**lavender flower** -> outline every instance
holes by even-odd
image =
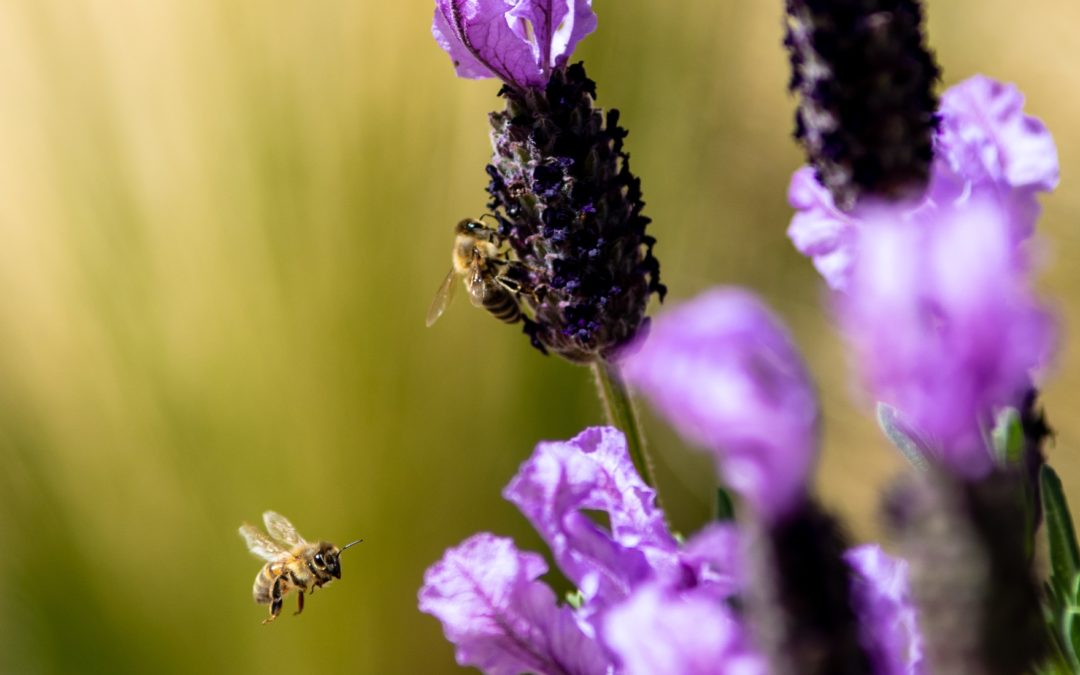
[[[645,308],[653,292],[662,299],[666,291],[659,278],[659,264],[652,254],[654,239],[644,233],[649,220],[644,214],[640,181],[630,172],[628,156],[622,147],[627,131],[618,125],[618,110],[602,111],[593,107],[595,86],[579,63],[554,72],[544,91],[503,88],[507,110],[491,114],[493,157],[488,167],[490,204],[500,223],[500,233],[520,263],[516,280],[526,291],[521,295],[532,312],[534,325],[526,325],[535,346],[580,364],[613,359],[645,323]]]
[[[788,88],[801,94],[796,117],[796,138],[802,142],[819,181],[826,186],[841,209],[850,210],[865,195],[880,198],[902,198],[921,192],[927,181],[931,156],[931,135],[935,126],[933,85],[940,71],[924,44],[921,27],[923,11],[918,0],[787,0],[787,31],[784,44],[788,47],[793,74]]]
[[[807,488],[818,452],[820,412],[810,379],[794,345],[778,320],[754,296],[737,289],[713,290],[661,317],[639,351],[624,362],[627,380],[641,389],[685,438],[714,452],[725,481],[752,507],[740,517],[747,526],[748,587],[750,608],[759,644],[769,655],[771,673],[868,673],[869,660],[862,647],[851,592],[851,571],[842,556],[847,542],[841,526],[810,499]]]
[[[450,56],[458,76],[473,79],[496,77],[515,88],[544,89],[554,70],[563,67],[578,42],[595,29],[597,21],[591,7],[591,0],[436,0],[432,32],[437,42]]]
[[[695,612],[712,606],[719,621],[728,621],[723,603],[737,591],[734,532],[730,526],[711,525],[681,547],[666,529],[662,512],[654,505],[654,493],[636,474],[621,433],[611,428],[591,428],[567,442],[541,443],[506,489],[506,497],[520,506],[548,543],[562,571],[580,590],[578,609],[557,605],[550,590],[536,580],[547,568],[538,555],[517,551],[509,540],[481,533],[452,549],[427,572],[419,597],[421,610],[440,618],[461,664],[474,665],[489,673],[532,672],[558,675],[640,671],[639,656],[618,641],[606,645],[600,637],[607,614],[625,603],[644,602],[637,595],[654,589],[673,604],[676,614],[686,601]],[[606,512],[612,528],[599,526],[584,513],[587,509]],[[621,615],[632,616],[637,605],[632,605]],[[731,648],[740,660],[749,657]]]
[[[518,551],[510,540],[487,534],[476,535],[450,550],[427,571],[419,597],[420,609],[437,617],[456,648],[458,662],[491,673],[533,672],[543,675],[744,673],[748,675],[767,672],[765,660],[757,650],[760,634],[751,639],[741,611],[734,611],[758,570],[743,568],[744,538],[731,524],[711,524],[680,546],[666,528],[653,491],[636,474],[621,433],[613,428],[589,428],[570,441],[540,443],[505,490],[505,495],[522,509],[549,546],[563,574],[579,588],[573,607],[558,604],[553,593],[537,579],[548,570],[539,554]],[[918,643],[913,625],[908,622],[907,588],[902,566],[878,554],[853,552],[846,557],[860,574],[853,579],[853,609],[858,611],[863,646],[880,660],[880,673],[903,673],[913,657],[911,650],[901,653],[899,645]],[[813,546],[799,544],[812,558],[789,562],[818,571]],[[611,527],[600,525],[585,512],[604,512]],[[820,662],[822,654],[813,650],[799,655]],[[815,580],[827,588],[830,579],[820,578]]]
[[[890,207],[898,216],[914,223],[935,219],[942,210],[963,209],[974,191],[988,196],[1007,214],[1013,238],[1017,243],[1030,236],[1039,210],[1037,194],[1055,189],[1058,179],[1058,157],[1052,138],[1040,121],[1023,113],[1023,95],[1014,87],[977,75],[945,91],[939,112],[940,126],[934,140],[934,156],[929,187],[920,201]],[[815,179],[813,169],[803,168],[794,173],[788,193],[789,203],[797,210],[787,231],[798,251],[812,258],[815,266],[832,289],[846,289],[854,265],[856,233],[866,225],[866,213],[859,209],[849,213],[838,208],[829,190]],[[869,212],[881,212],[881,204],[870,206]]]
[[[651,294],[665,295],[652,249],[655,240],[644,233],[649,220],[644,214],[640,181],[631,173],[623,142],[628,132],[619,125],[619,112],[594,108],[596,88],[581,64],[566,65],[575,44],[597,26],[590,0],[437,0],[433,29],[437,42],[449,53],[462,77],[499,77],[506,85],[499,91],[506,103],[505,111],[490,113],[493,158],[488,167],[490,208],[500,224],[494,244],[508,255],[506,278],[519,290],[518,299],[529,308],[523,324],[534,347],[578,363],[611,361],[646,323],[645,310]]]
[[[847,294],[839,299],[841,321],[873,396],[901,410],[911,425],[927,437],[938,452],[937,461],[963,477],[978,478],[987,474],[994,464],[982,436],[998,407],[1020,407],[1030,387],[1033,370],[1047,363],[1054,345],[1054,321],[1030,289],[1028,266],[1015,247],[1013,223],[990,195],[974,194],[957,206],[925,212],[916,223],[898,222],[889,210],[867,215],[866,226],[858,232],[858,258]]]
[[[638,352],[626,360],[624,375],[649,398],[684,437],[714,452],[726,481],[768,520],[775,521],[799,507],[806,499],[806,487],[816,461],[819,438],[819,408],[810,378],[792,341],[780,322],[754,296],[737,289],[716,289],[662,316]]]

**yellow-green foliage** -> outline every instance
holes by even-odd
[[[351,0],[4,0],[0,10],[0,673],[238,672],[437,673],[457,668],[435,620],[417,613],[414,599],[424,568],[477,529],[514,535],[526,549],[540,543],[500,494],[502,487],[539,438],[566,437],[600,418],[588,372],[536,354],[521,335],[461,301],[430,331],[422,325],[428,302],[447,269],[454,222],[483,212],[488,110],[496,108],[498,83],[459,81],[429,35],[431,0],[400,3]],[[801,158],[791,140],[780,2],[596,0],[600,28],[579,50],[599,86],[599,104],[621,108],[672,302],[717,282],[748,284],[766,296],[790,322],[822,386],[829,430],[820,488],[866,538],[877,533],[873,512],[877,487],[900,463],[873,427],[872,411],[852,403],[840,345],[822,311],[818,277],[786,240],[785,182]],[[1068,0],[1029,3],[1021,13],[1007,0],[955,0],[930,6],[931,39],[951,83],[978,71],[1021,83],[1030,107],[1055,132],[1063,158],[1063,188],[1049,200],[1042,228],[1055,254],[1046,289],[1058,296],[1066,320],[1080,312],[1080,185],[1080,72],[1073,59],[1080,6]],[[312,597],[303,616],[263,626],[249,589],[260,563],[246,552],[235,528],[270,507],[286,514],[311,538],[367,540],[343,558],[344,579]],[[692,531],[711,513],[708,464],[649,418],[661,486],[677,530]],[[1079,350],[1067,351],[1046,402],[1058,434],[1056,465],[1073,495],[1080,487]]]

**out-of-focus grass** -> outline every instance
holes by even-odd
[[[298,672],[431,673],[455,670],[437,623],[414,609],[422,572],[446,548],[478,529],[514,535],[528,549],[540,544],[499,491],[538,439],[565,437],[600,419],[586,371],[534,354],[523,337],[461,303],[430,331],[421,322],[432,293],[445,272],[453,222],[484,209],[485,113],[498,105],[495,82],[460,82],[429,36],[430,5],[341,0],[241,2],[237,0],[17,0],[0,5],[0,524],[5,550],[0,557],[0,672]],[[635,170],[642,177],[672,302],[715,283],[742,283],[760,291],[788,319],[820,382],[828,428],[819,488],[862,538],[876,536],[876,491],[900,466],[852,395],[842,348],[822,307],[821,283],[785,239],[785,181],[801,159],[791,142],[779,2],[616,3],[597,0],[600,28],[579,51],[599,85],[600,104],[622,108]],[[1080,193],[1070,180],[1080,167],[1080,72],[1068,57],[1080,8],[1063,0],[1016,9],[1004,0],[958,0],[931,6],[930,30],[949,84],[979,70],[1018,83],[1059,140],[1064,180],[1041,222],[1051,267],[1044,284],[1069,324],[1080,314],[1077,221]],[[265,627],[248,589],[260,563],[245,552],[235,527],[270,507],[286,513],[310,537],[368,540],[344,560],[344,579],[312,599],[304,616]],[[705,463],[650,417],[664,497],[676,527],[690,532],[708,516],[710,487]],[[1045,399],[1059,437],[1052,457],[1080,502],[1080,421],[1070,414],[1080,401],[1080,356],[1066,331],[1063,358]]]

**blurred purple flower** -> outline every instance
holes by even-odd
[[[618,656],[622,666],[619,672],[628,675],[765,675],[765,661],[750,649],[743,628],[725,607],[714,600],[697,594],[674,594],[656,585],[648,585],[637,591],[631,599],[611,611],[603,622],[603,640]]]
[[[1030,236],[1039,211],[1037,194],[1055,189],[1058,181],[1058,155],[1049,133],[1039,120],[1023,113],[1023,96],[1016,88],[982,76],[975,76],[947,90],[941,98],[939,131],[936,136],[929,188],[920,200],[892,205],[895,216],[915,223],[936,219],[940,210],[963,208],[973,191],[989,196],[1007,214],[1012,240],[1017,243]],[[867,214],[881,209],[880,205],[845,213],[835,206],[831,194],[815,179],[812,169],[804,167],[794,173],[788,192],[789,203],[796,210],[787,233],[798,250],[809,257],[832,289],[845,290],[855,263],[855,243],[858,231],[867,225]]]
[[[852,590],[862,632],[861,641],[871,659],[876,675],[921,675],[924,671],[922,663],[922,638],[918,631],[915,606],[910,593],[906,561],[890,557],[875,545],[864,545],[848,551],[844,558],[855,571]]]
[[[622,433],[612,428],[589,428],[570,441],[540,443],[505,490],[506,497],[518,505],[548,543],[559,567],[581,592],[577,610],[557,605],[552,591],[535,579],[548,571],[540,555],[516,551],[511,540],[480,533],[453,549],[427,571],[419,596],[420,609],[442,621],[447,638],[456,645],[458,662],[491,673],[533,672],[563,674],[620,672],[613,670],[622,657],[618,648],[602,648],[597,637],[607,612],[636,597],[641,588],[660,588],[677,604],[684,594],[693,594],[695,608],[709,604],[725,617],[724,602],[737,591],[737,543],[733,526],[715,524],[701,531],[681,548],[666,528],[662,512],[654,504],[655,494],[635,472]],[[584,510],[605,512],[611,529],[592,521]]]
[[[564,65],[578,42],[596,28],[596,17],[591,8],[591,0],[436,0],[432,32],[439,46],[449,54],[460,77],[474,79],[497,77],[509,85],[522,89],[529,87],[542,89],[547,83],[553,69]]]
[[[846,294],[837,298],[841,322],[873,397],[898,408],[915,429],[928,438],[939,453],[938,460],[967,479],[982,477],[993,465],[979,426],[989,427],[997,407],[1019,406],[1031,385],[1032,371],[1047,363],[1054,345],[1054,321],[1030,289],[1028,265],[1016,247],[1012,221],[990,194],[976,192],[952,207],[925,212],[914,224],[897,218],[891,209],[865,213],[866,225],[858,230],[858,256]]]
[[[657,318],[641,349],[623,362],[625,378],[642,391],[683,437],[714,452],[725,480],[768,520],[775,521],[799,506],[806,497],[806,488],[817,458],[819,438],[819,407],[808,372],[782,323],[752,295],[737,289],[715,289]]]

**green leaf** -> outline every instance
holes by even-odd
[[[1039,477],[1042,502],[1044,512],[1051,570],[1051,583],[1056,589],[1055,595],[1067,602],[1073,599],[1073,582],[1080,568],[1080,550],[1077,545],[1074,527],[1060,479],[1054,470],[1048,465],[1043,465],[1040,470]]]
[[[1062,622],[1062,632],[1066,639],[1066,656],[1072,664],[1080,663],[1078,656],[1080,645],[1080,621],[1077,621],[1077,608],[1071,608],[1065,612]]]
[[[926,470],[928,463],[927,458],[934,455],[931,445],[905,420],[897,409],[888,404],[880,402],[877,405],[877,419],[880,427],[887,438],[905,457],[917,470]]]
[[[733,501],[730,492],[726,489],[722,487],[717,487],[716,494],[716,520],[722,522],[728,522],[735,520],[735,510]]]
[[[1005,408],[998,413],[991,436],[993,445],[999,464],[1006,465],[1016,465],[1022,460],[1025,443],[1025,439],[1019,411],[1013,408]]]

